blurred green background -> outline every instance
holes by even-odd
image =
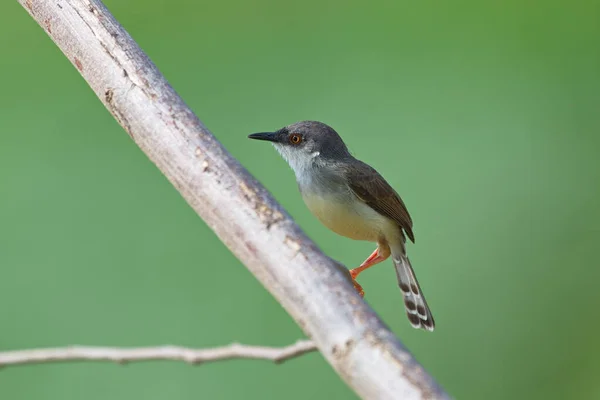
[[[600,27],[598,2],[518,1],[489,2],[325,1],[282,2],[273,0],[213,2],[150,0],[109,0],[109,8],[221,142],[270,189],[322,249],[349,267],[358,265],[373,249],[373,245],[338,237],[319,224],[302,203],[291,172],[270,146],[246,140],[247,133],[275,129],[298,120],[317,119],[332,125],[342,135],[355,155],[376,167],[402,195],[414,219],[417,243],[408,249],[439,328],[432,334],[413,330],[407,322],[390,261],[360,276],[370,304],[443,386],[458,399],[600,399],[599,280],[598,262],[600,179]],[[203,347],[237,342],[285,346],[303,335],[292,320],[203,223],[111,117],[74,68],[16,1],[0,2],[0,88],[0,350],[76,344],[134,346],[168,344]],[[349,399],[356,398],[316,352],[279,366],[259,361],[233,361],[193,367],[178,363],[160,362],[122,366],[86,363],[19,367],[0,370],[0,399]]]

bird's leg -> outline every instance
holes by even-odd
[[[356,279],[359,274],[363,271],[381,262],[386,260],[390,255],[390,251],[381,251],[379,247],[358,267],[351,270],[350,269],[350,273],[353,279]]]
[[[389,247],[383,247],[379,246],[360,266],[349,271],[355,288],[361,297],[364,297],[364,291],[362,287],[356,280],[357,276],[363,271],[370,267],[379,263],[385,260],[390,256],[390,252]]]
[[[352,282],[356,290],[361,297],[365,297],[365,292],[360,284],[356,281],[356,277],[362,272],[366,269],[371,267],[374,265],[386,260],[390,255],[390,247],[381,243],[380,243],[375,250],[360,266],[349,271],[352,278]]]

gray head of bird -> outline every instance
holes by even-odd
[[[351,156],[345,144],[337,132],[329,126],[323,123],[316,121],[301,121],[282,128],[274,132],[253,133],[247,137],[258,140],[270,141],[281,155],[288,163],[297,174],[317,164],[339,161]]]

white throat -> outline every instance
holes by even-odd
[[[297,149],[294,149],[288,146],[283,146],[277,143],[272,143],[275,148],[289,165],[295,173],[297,181],[301,186],[306,180],[310,179],[311,170],[314,166],[315,161],[319,158],[321,152],[317,151],[310,153]]]

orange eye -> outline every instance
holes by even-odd
[[[302,136],[298,134],[292,134],[289,136],[289,140],[292,144],[296,145],[302,142]]]

